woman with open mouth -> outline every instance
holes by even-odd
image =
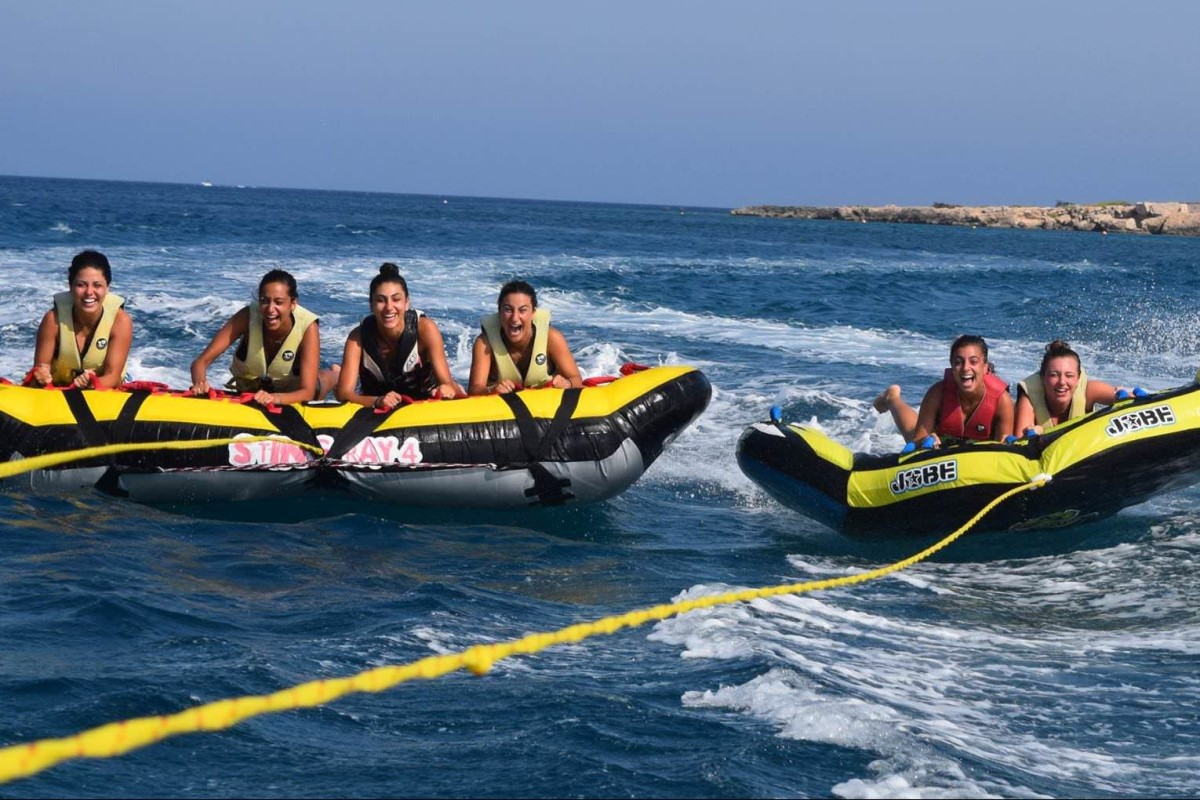
[[[950,368],[945,371],[943,379],[928,388],[917,412],[900,397],[900,386],[890,386],[875,399],[874,406],[879,413],[890,411],[898,429],[910,446],[940,446],[942,438],[1003,441],[1012,431],[1014,416],[1014,404],[1006,382],[992,373],[986,341],[980,336],[964,335],[953,341],[950,352]]]
[[[482,333],[475,339],[469,383],[470,395],[505,394],[525,388],[549,387],[562,389],[583,387],[582,378],[573,356],[562,334],[550,325],[550,315],[547,309],[538,307],[535,289],[525,281],[510,281],[500,290],[497,313],[481,319]]]

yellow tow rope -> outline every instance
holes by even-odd
[[[76,461],[129,452],[157,450],[186,450],[225,446],[236,443],[248,443],[262,441],[273,441],[282,442],[306,449],[320,456],[325,452],[320,447],[277,435],[262,435],[218,439],[108,444],[23,458],[0,463],[0,479]]]
[[[880,578],[922,561],[957,540],[998,504],[1021,492],[1046,485],[1051,477],[1039,474],[1031,482],[1012,488],[993,500],[956,531],[921,552],[894,564],[853,576],[730,592],[637,610],[591,622],[575,624],[550,633],[534,633],[513,641],[475,646],[455,654],[428,657],[408,664],[375,668],[350,677],[312,681],[267,695],[239,697],[210,703],[170,715],[138,718],[111,723],[65,738],[47,739],[0,749],[0,783],[32,775],[64,761],[79,758],[105,758],[120,755],[178,734],[226,729],[248,718],[263,714],[322,705],[351,693],[384,691],[408,680],[435,678],[464,668],[476,675],[486,674],[495,662],[516,655],[536,653],[553,645],[578,642],[596,635],[607,634],[699,609],[769,597],[835,588]]]

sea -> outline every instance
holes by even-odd
[[[65,736],[109,723],[366,671],[709,593],[860,574],[915,552],[906,542],[848,540],[770,499],[737,467],[738,436],[778,405],[785,419],[813,424],[857,452],[891,452],[903,442],[871,400],[893,382],[915,403],[948,363],[948,343],[963,332],[985,336],[998,373],[1014,382],[1035,370],[1048,340],[1069,340],[1094,378],[1153,391],[1190,383],[1200,360],[1200,239],[752,218],[725,209],[225,186],[0,177],[0,374],[18,382],[31,366],[35,330],[79,250],[105,251],[135,327],[130,376],[186,388],[190,363],[224,321],[254,297],[259,277],[278,267],[297,277],[301,303],[321,316],[322,364],[338,362],[345,336],[368,311],[368,283],[384,260],[399,264],[413,303],[441,326],[453,375],[466,382],[472,340],[504,281],[529,280],[589,376],[614,375],[623,363],[695,365],[713,384],[711,405],[623,495],[589,506],[510,512],[352,507],[296,522],[265,501],[258,520],[217,519],[153,508],[95,493],[33,497],[11,482],[0,486],[0,746]],[[307,709],[257,716],[225,731],[180,735],[116,758],[72,760],[0,787],[0,797],[858,798],[1193,797],[1200,794],[1200,487],[1162,495],[1076,532],[1067,547],[1045,531],[1045,552],[974,548],[969,534],[932,559],[885,578],[831,590],[723,606],[499,662],[483,677],[461,671]]]

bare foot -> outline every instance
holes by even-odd
[[[318,391],[318,399],[324,399],[327,394],[336,388],[339,378],[341,369],[340,364],[333,364],[330,369],[319,370],[318,380],[319,384]]]
[[[901,389],[898,385],[891,385],[877,396],[873,402],[874,409],[879,413],[883,413],[889,410],[896,401],[900,399]]]

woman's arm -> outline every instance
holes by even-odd
[[[579,388],[584,385],[577,365],[564,336],[556,328],[549,328],[547,344],[547,353],[556,373],[551,378],[549,385],[555,388]]]
[[[493,363],[493,353],[484,334],[480,334],[476,339],[473,346],[471,368],[469,378],[468,394],[472,396],[496,393],[502,394],[514,391],[519,387],[513,382],[508,380],[499,380],[493,385],[489,385]]]
[[[931,435],[935,435],[935,442],[937,438],[935,432],[942,399],[943,383],[939,381],[931,386],[925,394],[919,408],[917,422],[909,441],[918,443]]]
[[[33,384],[39,386],[49,386],[52,382],[51,364],[54,354],[54,349],[57,338],[58,320],[56,309],[52,308],[44,316],[39,326],[36,339],[32,377]]]
[[[1012,434],[1018,437],[1024,436],[1026,430],[1033,428],[1039,433],[1042,431],[1036,425],[1035,411],[1029,398],[1023,391],[1018,390],[1018,399],[1015,406],[1014,423],[1012,429]]]
[[[249,323],[249,308],[243,308],[230,318],[218,331],[205,349],[192,363],[190,368],[192,384],[189,390],[192,394],[200,395],[208,393],[210,387],[207,380],[207,371],[210,365],[236,341],[247,334]]]
[[[348,336],[344,346],[342,364],[335,393],[336,398],[343,402],[355,403],[368,407],[374,407],[381,397],[362,395],[358,393],[358,381],[362,358],[361,334],[359,328],[355,327]]]
[[[431,365],[442,399],[453,399],[466,393],[452,377],[445,354],[444,340],[436,323],[427,316],[421,316],[418,325],[418,354]]]
[[[1115,387],[1105,382],[1088,379],[1085,395],[1085,412],[1091,412],[1097,403],[1112,406],[1117,400],[1117,393],[1125,387]]]
[[[1011,394],[1006,390],[999,398],[994,417],[992,429],[992,440],[1001,441],[1010,434],[1014,427],[1014,404]]]

